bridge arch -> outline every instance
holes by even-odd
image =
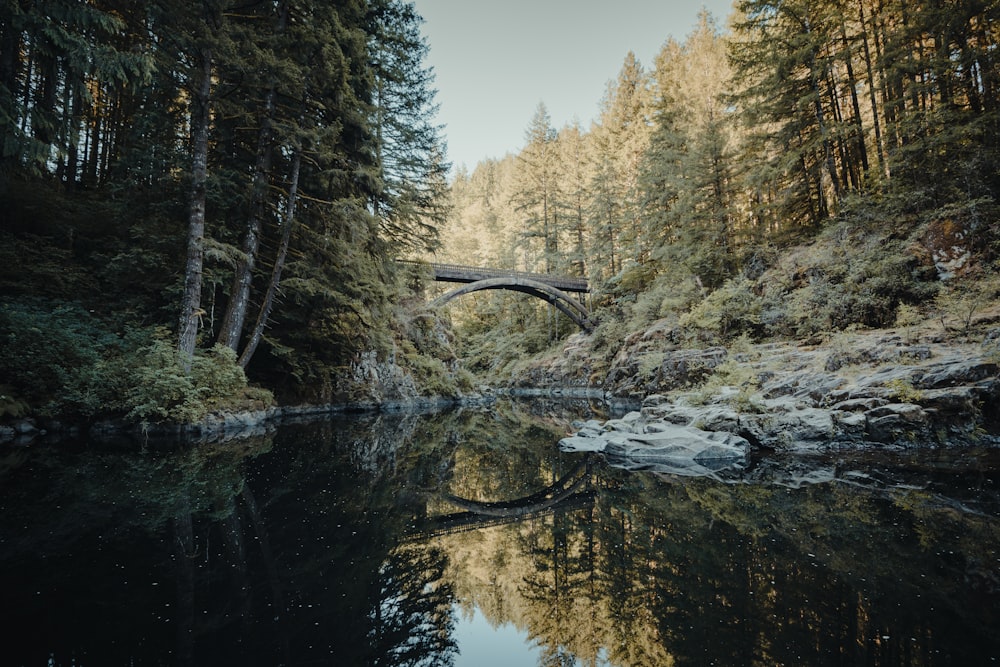
[[[458,297],[477,291],[499,289],[521,292],[547,301],[564,313],[582,329],[588,333],[593,330],[594,325],[590,318],[590,313],[585,306],[565,292],[543,282],[526,277],[514,275],[480,280],[466,284],[437,298],[430,304],[434,307],[441,306]]]

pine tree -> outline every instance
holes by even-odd
[[[551,121],[544,103],[539,103],[525,134],[526,145],[519,154],[517,160],[517,190],[513,203],[521,219],[521,246],[523,254],[523,265],[526,270],[540,269],[545,272],[552,272],[559,262],[558,225],[559,197],[557,171],[556,131],[551,125]]]
[[[731,165],[734,161],[735,131],[731,112],[727,109],[724,98],[729,86],[726,45],[710,15],[702,12],[699,25],[682,46],[668,41],[658,58],[656,73],[657,108],[654,133],[643,169],[650,237],[658,240],[652,255],[659,260],[662,271],[670,273],[681,265],[705,287],[716,287],[734,271],[738,227],[735,214],[738,195]]]
[[[740,105],[752,140],[759,146],[760,172],[778,198],[773,203],[773,217],[797,225],[816,225],[825,220],[836,210],[843,190],[838,179],[834,141],[838,130],[829,106],[832,92],[829,88],[830,45],[834,42],[835,29],[821,3],[775,2],[768,0],[745,0],[737,6],[743,17],[735,26],[734,61],[741,85]]]
[[[592,214],[594,231],[592,238],[601,247],[600,254],[604,257],[611,275],[621,271],[625,258],[640,263],[648,260],[649,246],[643,236],[642,213],[642,196],[639,185],[639,174],[641,159],[648,146],[650,132],[649,113],[649,77],[631,51],[626,57],[616,81],[610,83],[602,105],[600,119],[592,131],[596,171],[593,186],[597,196]]]
[[[382,187],[373,201],[373,209],[385,237],[402,250],[431,251],[439,246],[438,230],[447,217],[447,175],[449,168],[440,126],[432,124],[437,107],[434,101],[433,72],[424,64],[429,48],[419,31],[422,20],[411,3],[400,0],[379,0],[370,3],[368,20],[370,61],[374,78],[372,116],[378,174]]]
[[[185,74],[189,99],[190,152],[191,156],[186,257],[178,332],[178,345],[185,371],[190,370],[204,311],[201,307],[206,230],[206,215],[212,104],[212,79],[215,72],[215,60],[224,22],[223,6],[219,3],[205,3],[192,16],[186,35],[192,55],[191,64]]]
[[[588,186],[591,181],[588,137],[581,131],[578,121],[560,130],[557,139],[558,158],[557,165],[557,176],[560,191],[562,195],[557,203],[557,212],[561,221],[561,231],[566,235],[565,250],[561,253],[571,274],[587,277],[590,267],[588,248],[590,242],[587,215],[590,200]]]
[[[80,151],[97,167],[106,170],[114,159],[112,137],[122,127],[120,121],[111,125],[95,126],[91,135],[82,134],[82,123],[86,116],[109,124],[113,121],[98,114],[98,108],[116,102],[124,86],[143,82],[150,74],[150,60],[128,35],[122,11],[111,2],[82,3],[69,0],[41,0],[32,4],[7,0],[0,7],[0,90],[0,170],[19,168],[35,174],[57,174],[71,189],[79,179]]]

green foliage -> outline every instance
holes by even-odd
[[[726,340],[742,334],[753,334],[759,331],[762,323],[763,304],[761,299],[754,291],[754,283],[744,278],[728,280],[724,285],[710,294],[687,313],[681,317],[680,324],[697,337],[702,337],[705,333]]]
[[[7,415],[22,416],[28,412],[49,417],[91,417],[121,414],[143,421],[195,422],[215,408],[265,407],[273,400],[268,392],[249,388],[244,374],[230,349],[218,347],[196,353],[190,374],[184,373],[178,354],[165,331],[133,330],[123,337],[117,336],[103,323],[77,305],[40,301],[19,301],[0,304],[0,375],[8,380],[0,404]]]
[[[185,374],[180,351],[161,337],[138,350],[126,360],[125,367],[127,389],[123,398],[123,407],[127,409],[126,417],[144,422],[168,421],[182,423],[193,423],[202,419],[212,410],[267,406],[271,401],[269,394],[260,390],[249,390],[243,370],[236,362],[236,353],[226,347],[217,345],[208,350],[199,350],[192,361],[190,373]]]
[[[901,403],[919,403],[923,398],[923,392],[917,388],[915,388],[911,382],[902,378],[896,378],[885,384],[890,398]]]
[[[920,253],[918,240],[923,228],[914,222],[888,229],[877,222],[890,213],[880,206],[862,205],[846,213],[831,224],[809,244],[789,251],[759,279],[764,303],[762,322],[766,332],[772,335],[804,336],[858,326],[879,328],[894,326],[900,305],[921,304],[935,294],[938,288],[935,271],[928,269]]]
[[[597,326],[592,334],[592,345],[595,350],[606,350],[610,356],[617,352],[618,347],[628,334],[632,332],[629,328],[626,323],[617,318],[610,316],[601,318],[600,324]]]
[[[77,305],[41,300],[20,300],[0,303],[0,377],[4,378],[9,388],[12,403],[31,406],[36,414],[47,415],[74,410],[73,396],[86,393],[91,371],[106,353],[116,345],[117,339],[89,312]]]
[[[695,391],[686,395],[693,404],[704,404],[714,400],[725,400],[735,409],[742,412],[760,412],[761,408],[756,393],[760,385],[760,380],[755,369],[750,365],[734,359],[728,359],[717,366],[701,386]]]
[[[955,324],[964,335],[969,334],[975,315],[1000,298],[1000,275],[989,274],[981,277],[974,275],[964,279],[952,279],[945,284],[934,299],[933,305],[943,328],[947,333]]]
[[[24,417],[30,414],[30,406],[24,401],[16,397],[12,388],[7,385],[0,385],[0,418],[7,417],[12,417],[17,418]]]
[[[992,338],[983,342],[984,360],[990,363],[996,364],[1000,368],[1000,338]]]

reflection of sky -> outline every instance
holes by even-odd
[[[456,610],[457,621],[454,634],[459,653],[455,659],[454,667],[534,667],[538,665],[541,653],[539,649],[530,645],[527,632],[521,631],[508,622],[494,629],[476,607],[471,617],[467,617],[461,610]]]
[[[539,648],[530,644],[527,632],[519,630],[511,623],[505,623],[494,629],[476,606],[470,618],[459,609],[454,610],[457,620],[453,636],[457,644],[459,653],[455,658],[454,667],[535,667],[539,664],[542,653]],[[611,665],[606,660],[602,650],[598,660],[598,665]]]

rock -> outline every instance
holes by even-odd
[[[942,218],[931,222],[921,240],[923,245],[929,253],[937,270],[939,279],[943,281],[962,274],[969,269],[972,257],[972,235],[965,222],[951,218]]]
[[[922,389],[933,389],[943,387],[952,387],[965,384],[971,384],[997,375],[998,367],[996,363],[975,359],[958,358],[936,364],[924,370],[921,376],[914,385]]]
[[[800,449],[813,446],[836,439],[837,435],[832,416],[829,410],[817,408],[805,408],[780,415],[771,431],[777,433],[779,442],[786,447],[792,447]]]
[[[776,376],[761,387],[761,391],[765,397],[772,398],[780,396],[790,396],[798,398],[808,398],[818,403],[822,401],[835,390],[843,386],[846,382],[845,378],[839,375],[811,370],[797,371]]]
[[[655,348],[655,341],[641,339],[633,347],[625,346],[613,360],[604,382],[604,389],[617,395],[636,395],[642,398],[659,392],[692,386],[702,381],[727,358],[728,352],[723,346],[704,349],[677,349],[666,347]],[[657,365],[651,369],[644,368],[653,354],[660,356]]]
[[[773,342],[729,352],[722,348],[683,350],[674,322],[664,320],[626,339],[603,378],[595,374],[592,381],[613,393],[641,399],[639,412],[605,424],[590,424],[578,435],[589,437],[613,431],[621,435],[673,433],[680,427],[733,434],[748,441],[752,447],[766,447],[786,451],[840,450],[846,447],[909,447],[972,444],[1000,444],[1000,379],[998,373],[1000,326],[986,333],[981,344],[921,333],[890,330],[846,332],[815,337],[809,344]],[[712,378],[712,394],[704,387],[688,395],[675,393],[705,380],[724,361],[738,366],[751,381],[740,387],[719,387],[721,374]],[[576,341],[573,349],[584,349],[586,344]]]
[[[890,401],[886,399],[872,396],[871,397],[857,398],[840,401],[832,405],[831,409],[835,411],[854,412],[864,412],[886,404]]]
[[[31,435],[39,433],[39,429],[32,419],[21,419],[13,423],[13,429],[17,435],[23,436],[26,435]]]
[[[661,425],[659,431],[628,433],[617,431],[606,431],[593,436],[578,435],[562,439],[558,445],[563,451],[600,452],[624,467],[633,468],[654,466],[657,471],[689,475],[710,473],[745,460],[750,448],[749,441],[732,433],[707,431],[687,426],[674,426],[666,427]]]
[[[926,421],[926,412],[918,405],[906,403],[897,403],[895,404],[888,404],[874,408],[866,412],[865,416],[871,420],[893,415],[899,416],[901,420],[916,423],[921,423]]]
[[[852,441],[862,441],[867,433],[867,425],[868,419],[865,414],[858,412],[833,411],[831,414],[832,422],[835,429],[848,439]]]

